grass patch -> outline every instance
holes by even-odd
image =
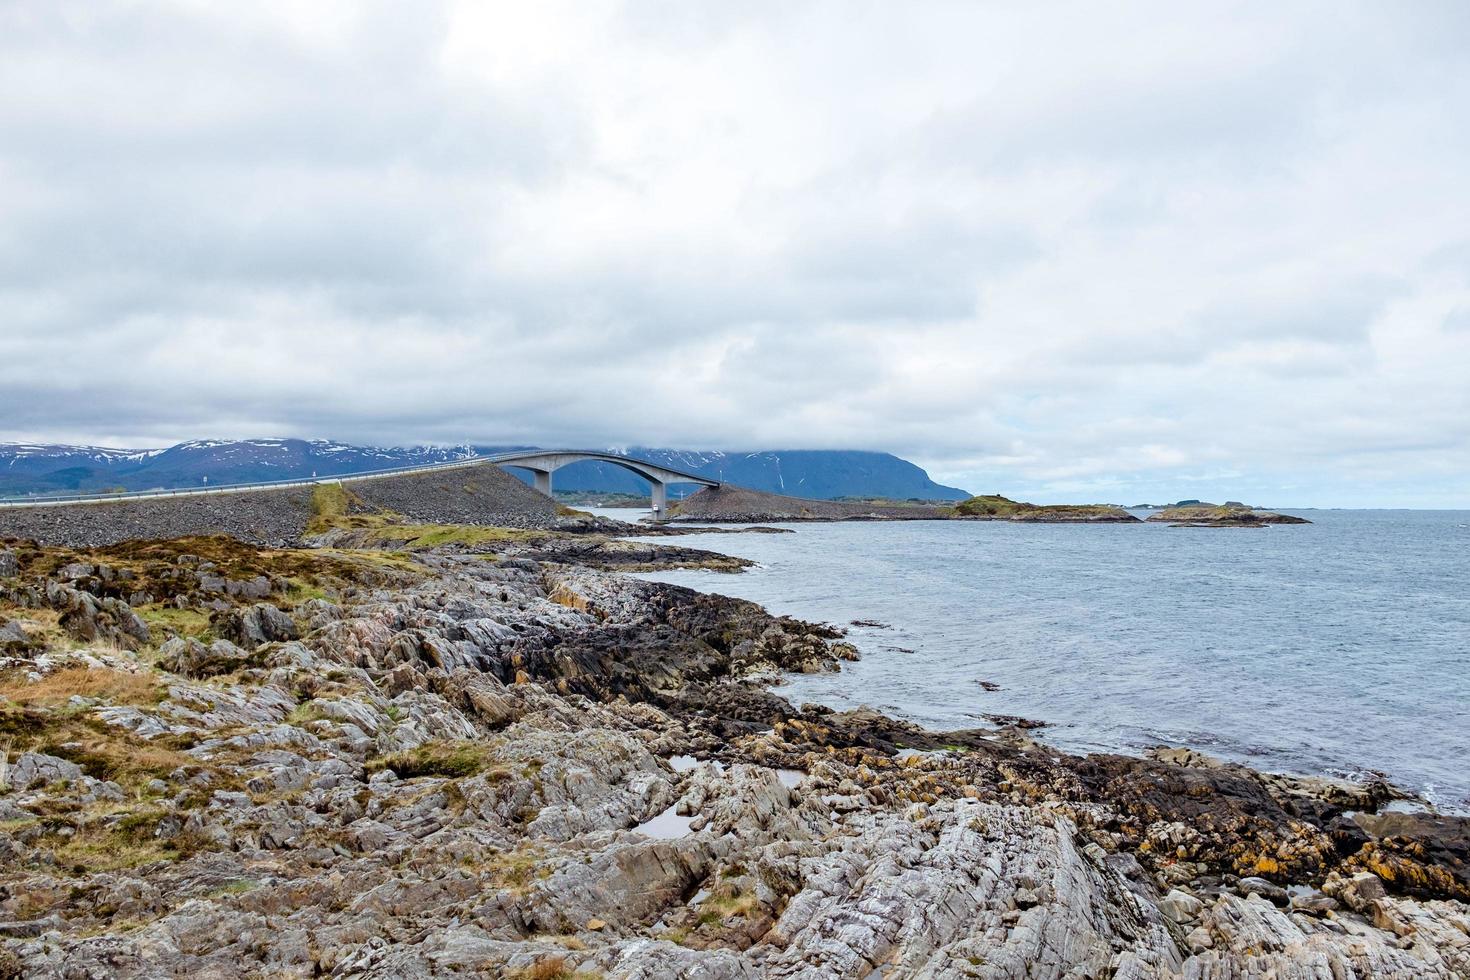
[[[401,514],[375,508],[339,483],[319,484],[313,491],[310,518],[306,529],[308,534],[321,534],[335,529],[364,532],[353,539],[355,545],[365,548],[385,548],[412,551],[452,545],[470,547],[539,539],[551,536],[552,532],[472,525],[430,524],[409,523]]]
[[[759,904],[755,894],[730,891],[720,889],[706,899],[700,906],[701,911],[697,921],[700,926],[714,925],[732,916],[745,917],[757,908]]]
[[[37,751],[65,759],[81,767],[86,774],[96,779],[107,780],[135,788],[155,779],[162,779],[180,768],[199,765],[198,760],[179,751],[159,745],[112,738],[96,733],[71,732],[61,737],[54,737],[38,745]]]
[[[493,751],[487,746],[471,742],[429,742],[416,748],[378,758],[368,763],[366,768],[371,772],[392,769],[402,780],[426,776],[458,778],[476,775],[494,767]],[[495,769],[509,777],[509,769]]]
[[[554,535],[550,532],[473,525],[411,524],[385,524],[373,529],[367,538],[373,543],[390,545],[410,551],[453,545],[468,547],[514,542],[539,540]]]
[[[288,580],[288,587],[285,598],[290,604],[297,604],[314,599],[328,600],[330,597],[328,592],[319,585],[300,577],[294,577]]]
[[[319,533],[336,526],[335,522],[349,515],[352,508],[355,496],[340,483],[324,483],[316,486],[313,491],[310,503],[310,518],[307,529],[308,533]]]
[[[136,792],[152,779],[164,779],[180,768],[198,768],[199,761],[183,753],[177,739],[162,738],[144,740],[69,706],[46,709],[0,702],[0,746],[8,743],[13,754],[31,751],[59,757],[80,766],[86,775],[102,780],[110,780]]]
[[[1062,505],[1038,505],[1027,502],[1015,501],[999,495],[979,495],[954,505],[953,511],[958,516],[1009,518],[1043,517],[1064,518],[1083,518],[1114,514],[1121,509],[1111,505],[1102,504]]]
[[[557,955],[540,958],[530,965],[506,974],[507,980],[596,980],[604,975],[599,972],[593,972],[572,969],[567,963],[565,957]]]
[[[191,608],[183,609],[171,605],[152,604],[133,608],[154,633],[173,633],[181,636],[202,639],[210,633],[210,614],[204,610]]]
[[[209,899],[217,899],[245,894],[259,887],[260,882],[242,879],[238,879],[229,882],[223,886],[208,893],[203,897]]]
[[[313,722],[327,718],[326,714],[315,699],[298,705],[285,717],[285,723],[297,727],[303,727]]]
[[[30,642],[42,645],[49,649],[68,649],[76,644],[59,623],[60,613],[51,609],[35,609],[17,606],[6,602],[0,602],[0,623],[10,620],[18,621],[22,626]]]
[[[201,842],[193,836],[181,834],[165,841],[155,836],[160,821],[169,814],[165,810],[148,808],[127,813],[119,817],[109,816],[83,822],[66,833],[58,830],[40,839],[38,844],[52,851],[57,865],[78,874],[84,874],[125,869],[162,861],[173,861],[193,855],[201,849]]]
[[[149,705],[161,702],[167,690],[156,676],[147,672],[128,672],[104,668],[69,667],[44,676],[33,683],[23,678],[11,677],[0,680],[0,697],[25,707],[52,707],[65,704],[74,696],[96,698],[112,704]]]
[[[465,861],[466,869],[488,875],[493,888],[509,891],[518,896],[524,895],[535,881],[547,879],[552,873],[551,867],[543,865],[544,853],[533,845],[514,850],[494,852],[484,859]]]

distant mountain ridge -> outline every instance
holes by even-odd
[[[197,440],[162,449],[140,449],[34,444],[0,444],[0,496],[187,487],[344,475],[378,469],[445,462],[529,446],[365,447],[325,440],[256,439],[235,441]],[[958,501],[970,497],[965,491],[933,482],[922,468],[889,453],[847,450],[789,450],[746,452],[690,451],[640,447],[613,451],[763,491],[817,499],[831,499],[845,496]],[[635,475],[611,463],[583,462],[559,470],[554,477],[557,490],[645,493],[648,485]]]

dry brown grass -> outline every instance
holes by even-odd
[[[87,731],[73,730],[36,746],[39,751],[65,759],[79,765],[87,775],[135,788],[154,779],[166,777],[178,769],[199,765],[198,760],[179,751],[152,743],[130,739],[121,739]]]
[[[581,970],[574,970],[568,965],[565,957],[558,955],[539,958],[531,965],[507,974],[507,980],[594,980],[602,974]]]
[[[190,856],[204,847],[204,842],[193,836],[182,834],[166,841],[154,836],[166,810],[145,809],[95,815],[76,824],[68,834],[55,833],[42,839],[41,844],[51,850],[58,868],[80,874],[124,869],[162,861],[173,861]]]
[[[44,676],[35,682],[14,675],[0,680],[0,697],[26,707],[46,707],[64,704],[74,696],[96,698],[112,704],[146,705],[159,703],[166,691],[156,675],[148,672],[132,672],[103,668],[77,666],[65,668]]]

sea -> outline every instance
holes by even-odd
[[[1064,751],[1140,753],[1153,746],[1186,746],[1263,770],[1357,778],[1379,773],[1446,813],[1470,813],[1470,511],[1303,510],[1311,524],[1248,528],[1174,528],[1161,524],[1066,525],[948,521],[809,523],[782,525],[794,534],[697,534],[676,543],[749,558],[758,565],[740,574],[674,570],[639,576],[757,601],[773,612],[843,625],[863,657],[834,674],[790,676],[778,689],[787,699],[843,709],[867,705],[936,729],[992,727],[1001,715],[1045,722],[1031,734]],[[601,513],[627,520],[638,512],[610,510]]]

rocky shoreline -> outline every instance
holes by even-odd
[[[856,655],[837,628],[774,616],[752,603],[624,577],[617,569],[719,565],[712,553],[620,541],[613,526],[492,534],[480,527],[384,528],[340,518],[296,549],[201,537],[77,550],[5,541],[0,560],[0,977],[403,977],[461,975],[516,977],[1467,977],[1470,966],[1470,821],[1385,810],[1393,787],[1264,774],[1178,749],[1143,757],[1062,755],[1013,728],[935,733],[873,712],[790,705],[768,686],[784,672],[833,670]]]
[[[1149,516],[1147,521],[1168,523],[1172,527],[1264,527],[1273,525],[1310,524],[1310,519],[1239,505],[1198,504],[1169,507]]]

